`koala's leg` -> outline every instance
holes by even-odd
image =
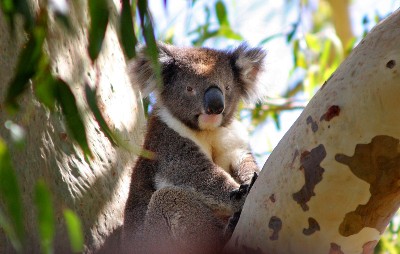
[[[224,231],[227,221],[217,217],[219,214],[207,205],[196,192],[176,187],[168,187],[159,190],[154,193],[148,206],[148,210],[146,216],[144,229],[146,242],[147,253],[172,253],[176,254],[183,253],[219,253],[225,243],[224,235]]]

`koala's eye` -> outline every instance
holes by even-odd
[[[230,91],[230,86],[229,85],[224,88],[228,91],[229,89]]]
[[[188,92],[192,92],[193,90],[194,89],[190,86],[187,86],[186,89]]]

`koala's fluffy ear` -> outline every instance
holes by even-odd
[[[235,75],[240,81],[242,98],[247,102],[251,102],[260,98],[263,94],[260,85],[257,85],[257,80],[260,74],[263,70],[264,60],[266,53],[263,49],[257,47],[255,48],[250,48],[245,42],[232,52],[231,59],[232,67]]]
[[[146,52],[146,46],[141,45],[137,51],[137,55],[135,59],[134,59],[128,63],[128,72],[133,86],[141,91],[143,97],[146,97],[157,88],[156,79],[153,69],[152,63],[148,56]],[[159,61],[161,66],[161,70],[170,62],[174,60],[170,48],[171,46],[162,43],[158,43],[157,45],[159,57]]]

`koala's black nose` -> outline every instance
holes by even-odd
[[[217,87],[211,87],[205,92],[204,99],[204,103],[206,114],[219,114],[223,112],[224,108],[224,97],[222,91]]]

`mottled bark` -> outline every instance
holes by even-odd
[[[378,25],[359,44],[315,96],[270,156],[246,201],[241,217],[230,241],[227,246],[242,253],[251,250],[255,253],[372,253],[374,247],[400,204],[400,115],[399,111],[400,85],[400,11],[397,11]]]

